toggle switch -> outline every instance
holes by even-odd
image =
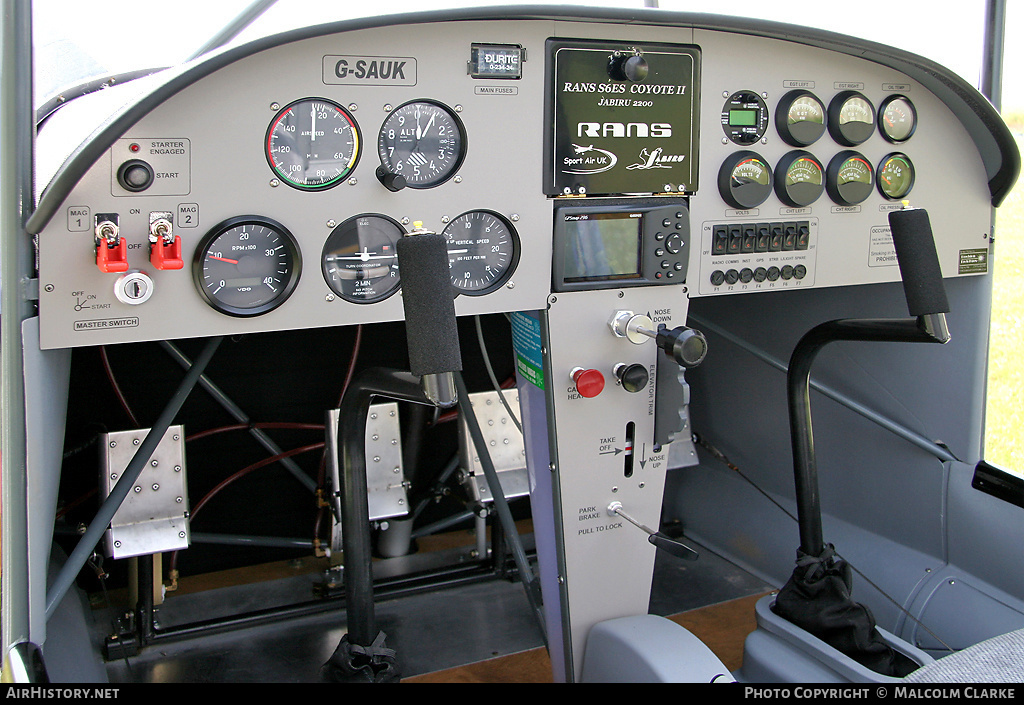
[[[579,394],[584,397],[589,398],[597,397],[604,389],[605,381],[603,374],[599,371],[595,369],[586,369],[579,367],[575,367],[570,371],[570,376]]]
[[[181,238],[174,235],[172,222],[173,214],[169,212],[150,212],[150,262],[156,270],[174,270],[183,268],[183,263],[181,251]]]
[[[128,270],[127,255],[127,241],[119,235],[118,214],[97,214],[95,218],[94,242],[96,250],[96,264],[101,271],[107,273],[124,272]]]

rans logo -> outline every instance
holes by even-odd
[[[625,123],[611,122],[607,123],[587,122],[579,122],[577,130],[577,137],[587,137],[596,138],[600,137],[621,138],[668,138],[672,136],[672,125],[668,123]]]

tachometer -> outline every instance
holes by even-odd
[[[378,175],[382,182],[395,182],[395,177],[400,177],[409,188],[424,189],[439,185],[452,177],[461,165],[466,152],[466,137],[462,122],[454,112],[439,102],[428,100],[419,100],[404,104],[391,111],[381,128],[378,140],[378,153],[381,163]]]
[[[335,186],[351,173],[359,160],[361,145],[359,129],[353,117],[346,109],[331,101],[319,98],[311,98],[293,102],[281,110],[275,117],[268,130],[265,146],[266,157],[275,174],[285,183],[297,189],[311,191],[322,190]]]
[[[519,238],[512,224],[501,215],[487,210],[476,210],[462,214],[451,221],[443,231],[448,244],[449,265],[453,287],[460,293],[468,295],[481,295],[491,292],[504,284],[514,271],[519,259]]]
[[[281,305],[292,293],[298,281],[301,269],[301,256],[295,239],[283,225],[267,218],[256,216],[241,216],[224,221],[211,230],[200,242],[193,259],[193,277],[198,290],[212,307],[225,314],[242,317],[264,314]]]

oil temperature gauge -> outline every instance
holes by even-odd
[[[894,95],[886,98],[880,105],[878,122],[881,133],[888,141],[898,144],[906,141],[913,135],[917,125],[917,114],[912,102],[903,95]]]
[[[345,300],[354,303],[372,303],[384,300],[393,294],[400,286],[396,242],[407,233],[398,222],[384,215],[364,214],[349,218],[335,228],[329,236],[323,248],[321,266],[326,282],[333,292]]]
[[[883,158],[878,167],[876,180],[877,186],[882,195],[891,200],[899,200],[905,198],[910,192],[913,187],[915,179],[915,170],[913,164],[905,154],[899,153],[893,153]]]
[[[452,286],[460,293],[472,296],[487,294],[503,285],[515,270],[519,259],[519,239],[515,229],[509,221],[497,213],[486,210],[476,210],[462,214],[451,221],[442,232],[447,240]]]
[[[874,169],[868,160],[858,152],[848,150],[839,153],[830,161],[827,171],[826,188],[830,197],[839,205],[848,206],[856,205],[867,199],[874,186]]]

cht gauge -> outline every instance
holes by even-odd
[[[475,210],[463,214],[452,220],[443,231],[447,243],[452,286],[460,293],[471,296],[487,294],[503,285],[513,273],[519,261],[519,238],[512,224],[501,215],[487,210]]]
[[[379,179],[391,190],[397,190],[404,185],[414,189],[426,189],[440,185],[452,177],[461,165],[466,151],[466,137],[462,122],[454,112],[437,101],[419,100],[404,104],[391,111],[381,128],[378,140],[378,155],[382,166],[377,173]]]
[[[322,271],[326,282],[333,292],[345,300],[354,303],[372,303],[384,300],[398,290],[400,282],[396,242],[407,233],[398,222],[386,216],[377,214],[364,214],[349,218],[334,229],[325,243],[322,254]]]
[[[215,309],[228,315],[243,317],[254,316],[266,313],[281,305],[292,293],[298,281],[301,270],[300,251],[294,238],[284,226],[270,219],[257,216],[242,216],[225,221],[214,228],[200,241],[193,258],[193,277],[198,290],[206,301]]]
[[[784,156],[775,169],[775,190],[780,200],[790,206],[800,208],[810,206],[820,197],[824,190],[824,169],[819,161],[810,153],[802,150],[795,150]]]
[[[874,187],[874,169],[868,160],[860,153],[848,150],[839,153],[831,160],[827,168],[826,189],[833,201],[842,206],[851,206],[859,204],[869,197]]]
[[[268,130],[265,145],[266,157],[275,174],[285,183],[300,190],[315,191],[333,187],[345,179],[354,169],[359,159],[361,146],[360,132],[354,119],[347,110],[334,102],[319,98],[298,100],[283,108],[275,117]]]

